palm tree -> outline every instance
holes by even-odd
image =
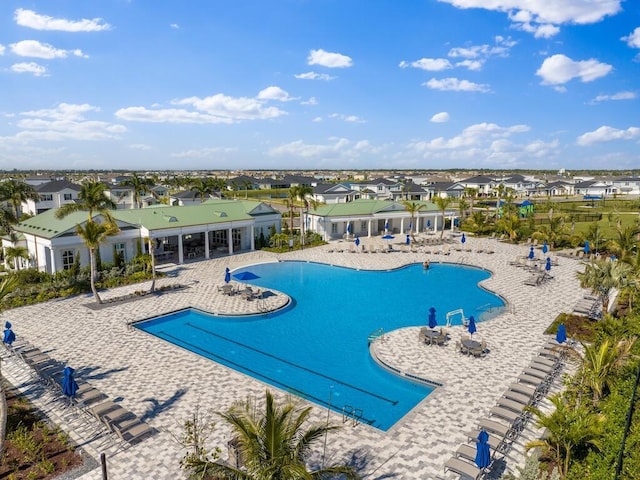
[[[5,247],[5,258],[8,263],[13,263],[14,270],[20,270],[20,259],[29,260],[29,250],[25,247],[17,246],[15,247]]]
[[[594,248],[597,253],[600,248],[604,238],[602,230],[600,227],[598,222],[593,222],[595,223],[590,224],[586,233],[585,240],[590,241]]]
[[[507,234],[512,242],[516,242],[518,238],[518,231],[521,224],[521,220],[519,215],[512,213],[508,213],[502,215],[496,223],[496,227],[502,232]]]
[[[10,235],[13,230],[13,225],[19,221],[15,216],[14,212],[10,209],[3,205],[0,208],[0,235]]]
[[[603,414],[591,412],[586,406],[578,403],[569,402],[567,398],[557,393],[549,398],[555,408],[552,412],[546,413],[535,407],[528,407],[536,418],[536,426],[547,430],[548,434],[542,439],[532,441],[525,445],[527,449],[541,447],[552,454],[560,470],[562,477],[566,476],[574,454],[580,449],[591,446],[597,449],[601,448],[600,440],[606,418]]]
[[[591,289],[592,293],[599,295],[602,300],[603,313],[608,311],[610,294],[613,288],[620,288],[624,286],[627,278],[633,274],[633,267],[629,264],[618,261],[593,260],[586,264],[584,272],[578,272],[577,274],[581,287]]]
[[[4,442],[6,435],[7,414],[8,410],[6,399],[6,393],[4,389],[4,384],[0,373],[0,458],[3,452]],[[5,278],[0,284],[0,302],[2,302],[7,295],[12,292],[17,283],[17,277],[12,275]]]
[[[93,219],[94,213],[99,213],[105,217],[109,222],[114,223],[110,211],[116,208],[115,202],[106,196],[107,187],[104,183],[94,180],[90,180],[83,183],[78,194],[78,201],[74,203],[65,204],[56,211],[56,218],[61,219],[76,211],[87,211],[89,221]]]
[[[440,209],[443,224],[440,237],[442,240],[444,233],[445,227],[444,223],[445,219],[445,212],[448,206],[452,200],[450,197],[442,197],[438,196],[434,198],[436,206]]]
[[[298,196],[298,187],[295,186],[288,189],[288,196],[285,200],[285,205],[289,208],[290,218],[290,226],[289,224],[290,233],[293,234],[293,227],[294,209],[296,200]]]
[[[133,192],[134,200],[136,208],[142,208],[141,200],[143,195],[152,193],[151,187],[155,186],[152,179],[145,177],[139,176],[135,171],[130,178],[120,183],[124,186],[129,186],[133,188]]]
[[[242,465],[242,469],[205,460],[195,460],[193,467],[193,473],[200,475],[204,473],[222,476],[227,479],[246,480],[285,480],[322,479],[340,475],[340,478],[355,479],[359,478],[351,466],[335,466],[309,470],[306,463],[312,447],[324,438],[326,434],[339,428],[324,423],[316,424],[306,427],[312,408],[289,400],[280,404],[276,403],[272,393],[266,390],[264,411],[260,412],[255,404],[250,400],[238,403],[225,412],[218,414],[232,427],[235,442]]]
[[[301,202],[301,211],[300,220],[301,232],[302,244],[304,244],[305,233],[304,228],[305,228],[304,221],[304,213],[309,207],[309,201],[307,198],[308,195],[313,195],[313,190],[311,186],[305,185],[299,185],[296,187],[294,187],[296,196]]]
[[[38,201],[40,198],[34,187],[18,180],[10,179],[0,183],[0,201],[7,201],[12,205],[15,218],[19,220],[20,214],[20,205],[28,200]]]
[[[581,370],[582,384],[591,390],[594,405],[600,401],[609,385],[611,378],[611,374],[617,369],[621,367],[630,359],[632,350],[636,341],[636,337],[630,337],[620,340],[616,340],[608,337],[598,344],[583,344],[583,350]]]
[[[610,240],[607,245],[608,249],[624,262],[628,262],[632,256],[636,253],[638,246],[636,238],[640,230],[635,226],[630,225],[622,228],[619,224],[616,229],[617,233],[617,238]]]
[[[402,203],[407,211],[410,215],[411,221],[411,225],[415,228],[416,223],[415,222],[415,218],[417,213],[421,210],[425,208],[425,205],[405,200]],[[415,241],[415,238],[413,229],[410,229],[411,238]]]
[[[90,219],[85,223],[84,228],[81,224],[76,226],[76,234],[82,239],[89,250],[90,260],[90,281],[91,289],[98,304],[103,303],[97,291],[95,283],[96,273],[96,261],[95,257],[96,251],[107,236],[116,234],[119,230],[118,226],[114,222],[108,221],[100,223]]]
[[[206,178],[196,178],[191,184],[191,191],[196,191],[196,198],[200,197],[201,203],[205,201],[205,197],[208,197],[215,192],[215,188],[216,184],[214,179]]]

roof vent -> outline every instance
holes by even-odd
[[[176,222],[178,221],[177,217],[173,216],[168,216],[166,215],[162,217],[169,222]]]

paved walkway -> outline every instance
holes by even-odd
[[[443,464],[466,439],[465,435],[489,410],[504,390],[527,365],[535,350],[546,341],[543,332],[560,312],[569,311],[583,293],[574,274],[580,269],[579,261],[562,257],[552,271],[554,279],[536,287],[523,284],[529,273],[508,263],[529,249],[485,239],[469,238],[465,246],[471,252],[451,250],[450,255],[415,253],[328,253],[331,245],[278,255],[264,252],[256,252],[183,265],[163,267],[169,275],[159,280],[157,285],[182,284],[189,288],[127,302],[116,302],[100,309],[89,308],[93,300],[90,295],[19,308],[1,314],[2,321],[10,319],[19,338],[26,339],[53,357],[75,367],[78,374],[156,428],[159,433],[124,451],[117,451],[109,441],[90,438],[90,430],[34,386],[32,378],[12,360],[3,362],[3,372],[10,381],[29,391],[33,401],[71,433],[89,454],[97,458],[102,450],[108,454],[109,479],[172,479],[185,477],[178,467],[182,452],[171,435],[181,433],[181,424],[197,407],[219,411],[248,396],[263,398],[265,385],[218,364],[129,327],[128,323],[191,306],[218,313],[246,313],[266,306],[218,293],[227,265],[232,269],[257,263],[291,259],[315,261],[362,269],[388,269],[426,260],[473,264],[491,270],[494,275],[482,285],[502,296],[509,303],[506,313],[479,325],[478,333],[487,339],[490,354],[478,360],[455,353],[454,340],[446,347],[420,345],[417,327],[390,332],[374,345],[375,353],[388,364],[444,384],[386,433],[366,426],[347,426],[329,437],[326,461],[355,462],[366,479],[450,479],[458,476],[443,473]],[[537,433],[529,429],[505,460],[508,471],[522,463],[523,441]],[[219,422],[211,442],[224,449],[231,431]],[[148,283],[106,291],[104,298],[117,297],[149,287]],[[287,303],[286,295],[276,292],[265,301],[271,309]],[[83,480],[101,479],[99,467],[81,476]],[[327,411],[319,407],[314,408],[314,419],[325,422]],[[331,412],[331,422],[342,424],[342,416]],[[452,340],[458,339],[461,327],[451,328]],[[381,240],[362,239],[368,247]],[[494,254],[481,253],[477,250],[494,249]]]

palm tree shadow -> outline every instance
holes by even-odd
[[[150,402],[151,406],[147,410],[140,418],[141,421],[146,421],[155,417],[161,413],[173,407],[173,406],[180,398],[186,394],[187,389],[179,389],[168,399],[165,401],[160,401],[155,398],[146,398],[142,400],[145,402]]]
[[[370,461],[368,457],[368,453],[362,449],[354,450],[348,453],[347,459],[327,458],[324,463],[326,467],[333,464],[348,466],[353,468],[360,478],[366,478],[374,480],[382,480],[391,478],[395,478],[399,475],[395,473],[387,473],[375,476],[375,471],[372,473],[365,473],[369,465]],[[313,466],[316,470],[323,466],[319,463]]]
[[[99,372],[100,367],[80,367],[75,370],[75,377],[80,378],[86,381],[103,379],[108,377],[115,373],[117,373],[128,370],[128,367],[124,367],[111,369]]]

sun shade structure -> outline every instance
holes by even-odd
[[[248,271],[244,271],[233,275],[233,278],[240,281],[247,281],[254,280],[260,278],[260,277],[252,272]]]

